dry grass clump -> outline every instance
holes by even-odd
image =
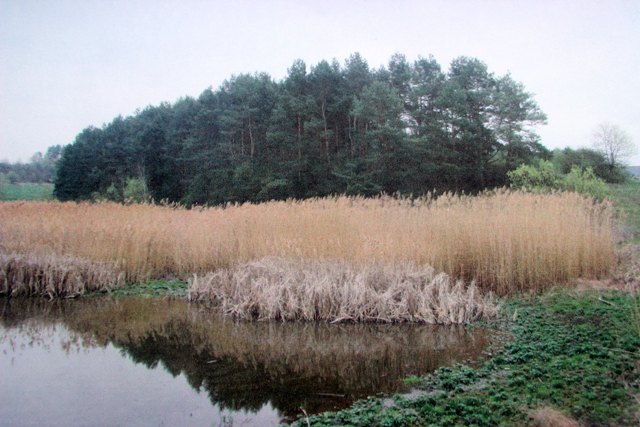
[[[201,274],[271,256],[317,260],[339,259],[357,266],[377,262],[427,264],[465,282],[475,281],[480,289],[502,295],[525,291],[538,291],[567,282],[576,277],[597,278],[607,275],[615,263],[611,207],[572,193],[539,194],[499,191],[474,197],[448,195],[415,199],[342,197],[236,205],[188,210],[169,206],[39,202],[0,202],[0,251],[27,254],[39,250],[121,265],[129,282],[137,282],[156,277],[176,276],[187,277],[194,273]]]
[[[459,281],[454,281],[444,273],[436,274],[432,267],[418,267],[409,263],[388,265],[380,264],[367,264],[356,268],[346,262],[332,261],[297,260],[269,257],[210,273],[203,277],[194,276],[189,286],[189,300],[194,301],[208,301],[220,306],[224,312],[240,318],[250,319],[307,320],[373,322],[419,322],[433,324],[454,324],[467,323],[496,313],[496,307],[491,298],[483,298],[473,285],[466,287]]]
[[[529,412],[529,416],[533,426],[538,427],[580,427],[580,424],[557,410],[549,407],[541,407]]]
[[[32,254],[28,255],[12,254],[0,254],[0,295],[16,296],[21,295],[32,295],[54,297],[70,297],[80,295],[87,291],[107,290],[124,286],[124,273],[113,266],[103,263],[99,263],[70,256],[44,255]]]

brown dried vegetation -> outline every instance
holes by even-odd
[[[580,424],[576,421],[568,417],[559,411],[549,407],[542,407],[535,410],[530,411],[529,416],[533,426],[538,427],[580,427]]]
[[[44,255],[31,254],[25,255],[0,253],[0,295],[32,295],[54,297],[73,297],[89,291],[106,290],[124,286],[124,274],[115,267],[107,264],[77,258],[72,256]]]
[[[483,298],[474,286],[467,287],[460,281],[454,281],[444,273],[436,274],[432,267],[418,267],[409,263],[389,265],[370,264],[355,268],[344,262],[294,260],[271,257],[230,268],[219,270],[204,277],[194,277],[189,288],[189,298],[193,301],[210,301],[222,307],[223,311],[236,317],[253,319],[306,320],[373,322],[417,322],[433,324],[453,324],[468,323],[483,317],[492,317],[497,311],[491,298]]]
[[[392,319],[400,311],[403,317],[427,320],[431,315],[414,310],[415,306],[427,303],[410,296],[418,281],[406,279],[430,270],[427,265],[457,281],[474,282],[482,292],[504,295],[527,291],[539,291],[580,277],[595,278],[607,276],[615,262],[610,206],[571,193],[539,194],[505,191],[497,191],[475,197],[448,195],[415,199],[342,197],[190,209],[170,206],[40,202],[9,202],[0,204],[0,253],[30,254],[43,253],[89,260],[100,265],[115,265],[125,273],[127,283],[154,278],[199,276],[191,295],[201,299],[203,275],[214,271],[213,277],[249,274],[259,282],[255,262],[266,257],[279,257],[282,263],[297,263],[286,282],[270,291],[262,290],[264,298],[270,293],[283,298],[308,299],[308,308],[291,308],[284,299],[269,309],[258,300],[259,313],[236,295],[225,306],[232,312],[244,304],[251,316],[263,317],[269,311],[280,317],[321,318],[337,319],[343,317]],[[388,283],[378,296],[367,294],[363,307],[355,311],[346,310],[345,305],[354,304],[348,292],[363,292],[364,271],[374,275],[383,271],[392,272],[398,283]],[[312,278],[319,281],[306,289],[297,285],[299,296],[292,296],[293,279],[302,276],[308,286]],[[435,292],[457,292],[467,302],[469,297],[458,285],[450,284]],[[392,311],[383,311],[376,308],[381,294],[391,299]],[[323,283],[334,290],[333,296],[323,299],[319,297]],[[322,271],[331,277],[350,276],[327,285]],[[214,300],[220,295],[219,289],[207,290]],[[463,318],[470,319],[478,315],[474,308]],[[455,318],[454,310],[437,318]],[[345,284],[351,280],[355,282],[339,290],[338,283]],[[247,294],[258,295],[254,284]],[[305,265],[313,271],[301,271]]]

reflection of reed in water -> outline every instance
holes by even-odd
[[[9,328],[35,317],[45,324],[63,322],[66,327],[80,335],[85,345],[105,345],[110,342],[124,349],[137,361],[153,367],[160,362],[174,375],[183,372],[195,389],[205,388],[216,402],[232,408],[258,408],[268,400],[284,412],[297,412],[301,400],[307,400],[308,411],[314,406],[308,403],[309,395],[317,399],[317,393],[330,393],[356,397],[396,391],[399,385],[398,379],[408,375],[428,372],[440,365],[478,356],[487,343],[487,334],[477,329],[474,335],[459,327],[435,327],[411,325],[340,324],[312,323],[237,322],[215,314],[199,306],[191,306],[180,300],[92,298],[76,301],[0,300],[3,314],[2,323]]]

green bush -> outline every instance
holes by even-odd
[[[555,190],[563,190],[576,192],[582,194],[589,195],[597,199],[602,199],[606,196],[607,186],[604,181],[597,176],[591,167],[583,168],[574,164],[568,174],[564,175],[558,174],[552,162],[543,160],[536,166],[523,164],[516,169],[507,173],[508,178],[512,188],[543,192]]]
[[[140,178],[127,178],[123,189],[119,189],[115,183],[111,183],[104,192],[92,192],[92,200],[96,202],[104,202],[109,201],[121,203],[141,203],[148,202],[150,199],[144,180]]]
[[[543,191],[551,189],[558,188],[559,179],[553,164],[549,161],[542,160],[537,167],[532,165],[527,165],[523,164],[516,169],[508,172],[507,175],[510,183],[513,188],[534,191],[542,190]]]
[[[119,191],[117,187],[112,183],[106,190],[105,195],[107,200],[112,201],[119,202],[123,201]]]
[[[561,186],[564,190],[577,192],[583,194],[588,194],[598,199],[602,199],[606,196],[607,190],[607,186],[604,181],[596,176],[592,168],[588,167],[584,169],[577,166],[573,166],[568,174],[563,177],[560,183]]]
[[[124,192],[124,199],[126,203],[140,203],[145,202],[149,200],[149,198],[144,180],[140,178],[128,178],[125,185]]]

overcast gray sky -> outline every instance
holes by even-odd
[[[640,0],[620,1],[537,1],[287,0],[264,1],[131,0],[125,1],[89,0],[0,0],[0,159],[27,161],[32,154],[53,144],[70,144],[81,130],[90,125],[101,127],[118,115],[129,116],[139,108],[188,95],[196,97],[209,86],[216,88],[233,74],[263,70],[279,81],[297,57],[312,66],[323,59],[344,61],[350,54],[359,51],[373,69],[385,64],[394,52],[404,53],[410,61],[432,53],[445,70],[452,59],[462,55],[481,58],[496,75],[509,72],[531,92],[548,117],[548,124],[539,128],[543,144],[550,148],[587,146],[594,127],[604,120],[618,125],[629,133],[640,150]],[[640,165],[640,153],[629,162]]]

